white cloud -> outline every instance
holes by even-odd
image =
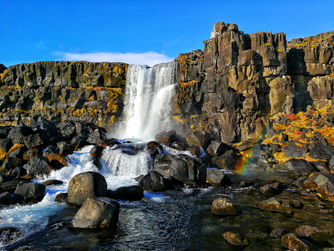
[[[154,52],[134,53],[130,53],[108,52],[94,52],[92,53],[61,53],[62,60],[73,61],[78,61],[101,62],[122,62],[132,64],[136,64],[153,66],[153,65],[165,62],[169,62],[173,60],[166,55]]]

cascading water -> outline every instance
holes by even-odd
[[[130,65],[127,73],[124,115],[125,119],[123,123],[120,124],[117,134],[118,138],[133,138],[147,140],[153,139],[156,134],[163,130],[168,130],[172,128],[172,125],[170,117],[171,109],[171,100],[174,93],[175,81],[175,75],[176,63],[174,62],[159,64],[151,68],[147,66],[137,65]]]

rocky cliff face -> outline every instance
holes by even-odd
[[[287,43],[285,33],[258,32],[253,34],[245,34],[239,30],[237,25],[220,22],[214,25],[214,29],[209,40],[204,41],[204,51],[198,50],[189,53],[181,54],[175,59],[179,62],[178,71],[178,88],[175,100],[174,118],[181,124],[186,131],[195,133],[199,138],[203,136],[212,140],[220,140],[229,145],[239,142],[255,142],[261,135],[268,124],[269,119],[279,112],[290,113],[305,109],[308,105],[312,105],[316,108],[325,105],[331,105],[333,100],[334,72],[333,42],[334,32],[322,34],[318,36],[295,40]]]
[[[15,65],[8,68],[1,67],[0,82],[1,89],[0,100],[0,123],[7,125],[16,125],[21,121],[29,125],[31,121],[41,116],[51,121],[74,121],[91,122],[100,125],[112,125],[116,118],[120,116],[123,105],[123,98],[126,78],[127,64],[121,63],[99,63],[77,62],[39,62],[35,63]]]

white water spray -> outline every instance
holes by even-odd
[[[130,65],[127,72],[125,100],[124,115],[125,119],[123,123],[120,124],[117,134],[118,138],[132,138],[148,140],[153,139],[156,134],[164,130],[170,130],[172,126],[170,115],[172,109],[171,104],[171,100],[174,93],[175,83],[175,73],[176,65],[174,61],[169,63],[159,64],[151,68],[147,66],[137,65]]]

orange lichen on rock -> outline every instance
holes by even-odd
[[[10,149],[7,154],[8,155],[12,152],[19,148],[23,147],[25,145],[23,144],[14,144]]]

